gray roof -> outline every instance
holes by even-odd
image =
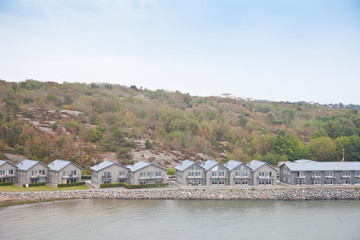
[[[0,166],[1,166],[6,163],[8,163],[16,168],[16,166],[10,162],[9,161],[1,160],[0,161]]]
[[[244,163],[235,160],[231,160],[227,162],[223,165],[223,166],[229,170],[230,171],[239,166]]]
[[[343,171],[360,170],[360,162],[316,162],[313,161],[309,162],[287,162],[281,165],[286,165],[289,169],[291,171]]]
[[[297,163],[308,162],[315,162],[315,161],[307,159],[301,159],[293,161]]]
[[[252,169],[252,171],[254,171],[263,166],[263,165],[267,165],[275,170],[277,170],[268,164],[268,163],[256,160],[252,160],[251,162],[246,165]]]
[[[138,162],[133,165],[130,165],[126,167],[132,172],[134,172],[151,165],[159,168],[166,171],[166,169],[161,167],[145,161],[140,161]]]
[[[39,163],[47,167],[46,165],[38,161],[26,159],[24,160],[20,163],[17,166],[18,170],[21,170],[26,171],[33,167],[34,166]]]
[[[201,165],[205,170],[206,171],[207,171],[212,168],[218,164],[220,164],[219,162],[212,160],[208,160]]]
[[[203,167],[195,162],[189,160],[185,160],[185,161],[175,167],[175,170],[182,171],[186,170],[186,169],[195,164],[196,165],[201,166],[199,167]]]
[[[113,165],[117,165],[121,166],[120,164],[114,163],[110,161],[107,160],[105,161],[93,166],[93,167],[90,168],[91,170],[96,171],[96,172],[111,166]]]
[[[70,161],[63,160],[59,160],[57,159],[55,160],[47,166],[49,167],[49,170],[55,171],[59,171],[65,167],[70,164],[72,164],[81,169],[83,169],[74,163]]]

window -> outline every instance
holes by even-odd
[[[263,177],[266,178],[271,177],[271,172],[265,171],[267,172],[259,172],[259,177]]]
[[[119,175],[120,177],[124,177],[125,176],[125,172],[126,171],[123,170],[119,171]]]
[[[302,179],[297,179],[297,184],[300,185],[304,185],[305,183],[305,179],[304,179],[300,178]]]
[[[360,179],[359,178],[355,178],[354,180],[354,184],[360,184]]]
[[[104,177],[110,177],[110,172],[104,172]]]
[[[344,185],[347,185],[351,184],[351,183],[350,179],[346,178],[347,179],[341,179],[341,183]]]
[[[351,176],[351,172],[349,171],[342,171],[342,176],[345,177],[350,177]]]
[[[306,176],[306,172],[302,171],[299,171],[297,175],[299,176],[297,177],[305,177]]]
[[[194,164],[194,165],[189,168],[188,172],[188,176],[191,177],[201,177],[202,170],[200,166],[199,168],[199,166]]]
[[[313,171],[313,176],[316,177],[321,177],[321,172],[319,171],[315,171],[314,173]]]
[[[325,171],[325,177],[332,177],[333,175],[333,171]]]
[[[315,179],[314,180],[314,185],[320,185],[321,183],[321,179],[317,178]]]
[[[333,183],[333,179],[325,179],[325,180],[324,184],[327,185],[332,185]]]
[[[212,170],[212,177],[225,177],[225,170],[226,172],[225,168],[219,165],[215,166],[214,168],[212,168],[211,172]]]
[[[360,175],[360,171],[355,171],[354,173],[355,177],[359,177]]]

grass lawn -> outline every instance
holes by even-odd
[[[43,186],[29,187],[27,188],[21,187],[14,185],[10,185],[8,186],[0,186],[0,192],[24,192],[43,191],[51,191],[70,190],[80,190],[89,189],[88,186],[84,185],[78,186],[69,187],[61,188],[55,188],[47,186]]]

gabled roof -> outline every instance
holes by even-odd
[[[48,166],[38,161],[26,159],[24,160],[20,163],[17,166],[18,170],[21,170],[26,171],[33,167],[34,166],[39,163],[44,166],[48,168]]]
[[[16,168],[17,167],[13,164],[9,162],[4,160],[0,160],[0,166],[4,165],[2,164],[8,163]]]
[[[208,160],[201,165],[205,170],[206,171],[207,171],[212,168],[218,164],[220,164],[219,162],[212,160],[208,159],[210,160]]]
[[[134,172],[151,165],[153,166],[161,169],[167,171],[166,169],[151,163],[144,161],[140,161],[138,162],[133,165],[130,165],[126,167],[132,172]]]
[[[49,170],[55,171],[59,171],[70,164],[72,164],[81,169],[82,171],[83,169],[74,163],[70,161],[63,160],[59,160],[57,159],[55,160],[47,166],[49,167]]]
[[[235,160],[230,160],[223,165],[223,166],[229,170],[230,171],[231,171],[237,167],[241,165],[247,166],[243,163]]]
[[[252,169],[252,171],[254,171],[263,166],[266,165],[270,167],[275,170],[276,170],[276,169],[268,164],[268,163],[256,160],[252,160],[251,162],[246,165]]]
[[[288,167],[290,171],[343,171],[360,170],[360,162],[318,162],[312,161],[310,162],[288,162],[284,163],[280,166],[281,168],[284,164]]]
[[[310,162],[315,162],[315,161],[307,159],[301,159],[293,161],[297,163]]]
[[[106,160],[106,161],[100,163],[96,165],[95,165],[92,167],[90,169],[97,172],[98,171],[102,170],[113,165],[117,165],[123,167],[120,164],[111,162],[111,161]]]
[[[189,160],[185,160],[185,161],[175,167],[175,170],[182,171],[183,171],[195,164],[196,165],[203,168],[201,165],[195,162]]]

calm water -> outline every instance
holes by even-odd
[[[131,200],[71,200],[59,202],[33,204],[0,208],[0,239],[94,239],[210,239],[259,239],[263,238],[280,240],[285,239],[355,239],[360,240],[360,201],[219,201]]]

